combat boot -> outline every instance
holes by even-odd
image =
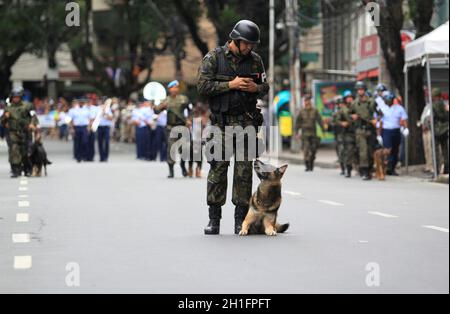
[[[310,162],[309,161],[305,161],[305,172],[310,172],[311,171],[310,168]]]
[[[12,166],[11,169],[11,178],[17,178],[21,176],[21,168],[16,166]]]
[[[343,176],[345,176],[346,175],[345,166],[342,162],[340,165],[341,167],[341,171],[340,175]]]
[[[186,178],[188,175],[188,173],[186,169],[185,162],[181,162],[180,167],[181,165],[182,175],[182,176]]]
[[[169,165],[169,173],[168,177],[169,179],[173,179],[174,177],[174,167],[173,165]]]
[[[235,234],[238,236],[242,229],[242,225],[248,213],[249,207],[247,206],[236,206],[235,213]]]
[[[371,179],[370,172],[369,174],[369,169],[367,168],[363,168],[362,173],[362,180],[365,181],[370,181]]]
[[[204,230],[205,235],[219,235],[220,233],[220,221],[222,217],[222,211],[221,207],[210,207],[209,210],[209,216],[210,220],[208,225]]]
[[[347,166],[347,171],[345,177],[347,178],[351,178],[352,176],[352,166]]]

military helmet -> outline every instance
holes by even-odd
[[[339,95],[337,95],[334,100],[336,104],[340,104],[345,103],[344,98],[343,96]]]
[[[364,81],[359,81],[357,82],[356,82],[355,86],[355,90],[357,90],[362,89],[367,90],[367,86],[366,83],[362,82]]]
[[[391,102],[395,99],[396,96],[395,95],[392,91],[387,90],[383,92],[382,97],[385,100]]]
[[[387,87],[382,83],[379,83],[376,87],[376,91],[378,92],[382,92],[387,91]]]
[[[11,94],[11,98],[14,97],[22,97],[23,95],[23,88],[21,87],[16,87],[12,89]]]
[[[345,90],[343,94],[343,97],[344,99],[348,97],[353,97],[353,93],[349,90]]]
[[[434,97],[438,97],[442,96],[442,90],[439,88],[433,88],[432,91],[432,96]]]
[[[230,34],[230,38],[233,40],[237,41],[241,40],[247,42],[251,44],[259,44],[260,42],[260,30],[258,26],[258,25],[251,21],[247,20],[241,20],[236,24],[234,28]]]

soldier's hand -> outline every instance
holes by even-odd
[[[31,124],[28,126],[29,130],[34,131],[36,130],[36,127],[32,124]]]
[[[377,127],[378,120],[377,119],[373,119],[371,122],[374,127]]]
[[[251,80],[246,87],[241,90],[243,91],[252,93],[256,93],[258,90],[258,85],[252,80]]]
[[[345,121],[343,122],[341,122],[341,126],[345,128],[348,128],[349,126],[349,122]]]
[[[359,116],[357,114],[353,114],[352,116],[351,114],[351,118],[355,121],[359,119]]]
[[[10,112],[5,112],[4,115],[6,118],[10,118]]]
[[[250,78],[246,78],[236,77],[234,80],[229,82],[229,85],[230,89],[235,90],[243,90],[249,87],[250,82],[251,82],[255,83]]]

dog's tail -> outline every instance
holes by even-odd
[[[276,228],[278,233],[284,233],[289,229],[290,225],[289,223],[285,224],[282,225],[278,224],[277,223]]]

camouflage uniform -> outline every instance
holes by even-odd
[[[333,123],[337,131],[337,136],[339,159],[340,163],[345,166],[349,169],[355,162],[355,134],[353,125],[350,114],[350,110],[347,106],[338,110],[333,117]],[[349,127],[344,127],[339,124],[343,122],[349,123]]]
[[[345,129],[340,125],[341,119],[342,110],[340,107],[339,110],[333,114],[332,119],[332,126],[334,130],[336,143],[336,150],[339,162],[343,171],[344,171],[345,159],[345,152],[344,133]]]
[[[449,166],[448,150],[449,128],[449,113],[445,109],[445,105],[442,100],[433,104],[434,122],[435,135],[436,147],[436,158],[438,162],[437,168],[440,173],[442,162],[440,158],[440,149],[443,158],[444,164],[444,173],[448,174]]]
[[[308,170],[313,170],[313,165],[316,158],[316,154],[318,147],[320,143],[320,139],[317,135],[317,125],[318,123],[323,130],[323,122],[321,117],[317,109],[312,107],[310,108],[305,108],[301,109],[297,117],[296,122],[296,131],[302,129],[302,147],[304,155],[304,160],[306,164]]]
[[[166,131],[168,143],[168,159],[167,161],[169,165],[173,166],[176,162],[171,155],[171,150],[173,146],[180,138],[171,138],[170,134],[173,128],[181,126],[186,126],[187,122],[187,118],[185,116],[185,111],[188,110],[189,104],[189,100],[187,96],[183,95],[179,95],[174,98],[169,96],[164,102],[167,106],[167,124]]]
[[[257,73],[264,77],[265,72],[261,57],[255,53],[252,52],[251,56],[238,58],[232,54],[228,42],[225,46],[212,51],[207,54],[204,59],[199,72],[198,85],[199,94],[209,99],[212,113],[211,120],[213,126],[220,127],[223,147],[225,147],[225,136],[224,127],[229,126],[233,127],[238,126],[245,127],[254,125],[254,113],[256,109],[256,98],[265,96],[270,88],[263,77],[261,84],[258,85],[258,93],[249,96],[247,101],[244,94],[249,94],[241,92],[242,98],[231,99],[240,92],[231,91],[229,87],[229,82],[237,76],[244,76],[241,74],[248,74]],[[226,203],[227,187],[227,174],[231,156],[227,156],[224,160],[214,161],[210,162],[211,168],[208,177],[207,200],[209,207],[220,208]],[[233,198],[232,200],[234,205],[248,210],[249,201],[251,197],[253,172],[253,161],[248,158],[244,161],[235,162],[234,169]],[[224,54],[226,65],[233,73],[228,76],[220,74],[221,62],[222,54]],[[214,105],[214,97],[230,97],[230,102],[223,106]],[[239,68],[245,63],[250,65],[249,73],[239,73]],[[215,217],[219,219],[222,217]]]
[[[366,97],[365,101],[359,98],[354,101],[350,107],[350,115],[355,114],[359,116],[358,120],[354,121],[356,137],[357,153],[360,168],[368,171],[369,173],[373,165],[373,154],[377,142],[376,137],[376,129],[371,122],[374,118],[374,115],[376,111],[376,104],[372,98]]]
[[[21,102],[17,104],[12,104],[6,108],[0,123],[8,129],[9,149],[9,160],[13,172],[19,174],[23,170],[26,174],[31,172],[31,166],[29,158],[29,150],[32,139],[32,134],[29,129],[29,125],[32,124],[37,127],[38,123],[38,119],[33,113],[33,108],[31,104]],[[6,118],[6,113],[10,114],[10,118]]]

